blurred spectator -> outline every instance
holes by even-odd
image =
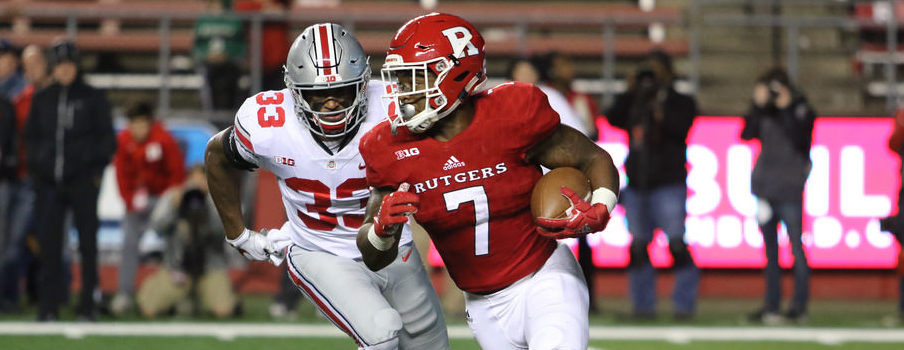
[[[507,69],[506,76],[509,80],[533,84],[539,83],[540,78],[540,74],[537,68],[529,59],[523,58],[516,58],[509,62],[509,65]]]
[[[606,115],[610,124],[627,131],[629,138],[629,151],[625,164],[628,181],[627,186],[620,194],[621,203],[625,208],[628,227],[633,237],[629,252],[630,260],[628,268],[629,290],[633,304],[633,316],[640,318],[655,318],[656,304],[655,270],[651,264],[648,250],[655,228],[661,228],[668,238],[668,245],[673,261],[675,280],[673,291],[674,315],[677,320],[686,319],[694,316],[699,280],[699,271],[684,239],[687,195],[687,136],[697,113],[696,103],[693,97],[678,93],[673,86],[673,71],[670,56],[660,51],[654,51],[638,68],[627,92],[619,95]]]
[[[40,46],[34,45],[28,45],[22,52],[21,58],[24,74],[27,84],[21,93],[19,99],[22,100],[21,105],[17,101],[17,109],[19,114],[23,113],[27,115],[31,105],[31,100],[35,92],[48,86],[52,83],[52,78],[49,72],[48,62],[45,52]]]
[[[201,89],[201,97],[202,107],[205,111],[222,110],[232,110],[238,107],[243,98],[244,93],[239,89],[239,80],[242,74],[241,67],[245,59],[245,34],[241,19],[231,14],[230,8],[226,7],[226,12],[202,16],[197,19],[194,28],[195,33],[193,54],[199,73],[204,79],[204,84]]]
[[[19,298],[19,281],[24,272],[25,252],[24,240],[26,219],[19,215],[29,215],[33,202],[24,198],[31,192],[24,192],[16,170],[18,165],[18,151],[17,118],[15,109],[12,103],[4,97],[0,95],[0,248],[0,294],[0,313],[12,312],[18,310]]]
[[[19,48],[9,41],[5,39],[0,39],[0,95],[10,100],[14,100],[25,86],[26,82],[20,70],[19,63]]]
[[[553,88],[565,97],[575,112],[582,124],[583,129],[585,133],[590,139],[595,141],[599,139],[598,131],[596,125],[596,120],[602,118],[596,102],[592,96],[574,90],[572,85],[575,78],[575,72],[574,65],[570,57],[563,53],[554,51],[544,56],[542,63],[538,69],[540,73],[540,79],[544,84]]]
[[[15,105],[17,113],[17,125],[19,132],[20,142],[24,142],[21,135],[24,131],[25,122],[31,108],[32,102],[35,92],[49,86],[52,82],[52,78],[50,74],[46,55],[43,49],[36,45],[28,45],[22,52],[21,58],[26,84],[19,94],[13,101]],[[20,176],[24,177],[26,172],[24,144],[19,149],[20,156],[19,169]]]
[[[0,309],[14,310],[19,304],[19,281],[24,276],[31,276],[27,281],[34,282],[37,270],[36,251],[27,248],[26,242],[31,238],[33,247],[35,239],[33,212],[35,199],[34,188],[27,174],[26,168],[24,130],[35,91],[48,86],[51,82],[44,51],[36,45],[29,45],[22,52],[22,66],[27,84],[13,101],[15,108],[15,117],[11,126],[5,125],[0,133],[7,131],[11,136],[7,150],[16,149],[17,152],[0,155],[0,164],[6,165],[0,178],[6,178],[8,185],[6,195],[0,194],[0,201],[6,200],[6,209],[0,209],[0,215],[7,220],[5,225],[0,226],[0,232],[5,232],[4,253],[0,258]],[[69,280],[68,269],[64,269],[65,280]]]
[[[533,84],[536,85],[547,95],[550,105],[559,115],[561,123],[573,127],[586,136],[588,132],[581,121],[577,113],[573,109],[564,95],[540,79],[545,75],[538,70],[538,66],[543,65],[543,57],[538,56],[531,60],[520,58],[510,61],[507,76],[510,80]]]
[[[287,21],[264,21],[261,30],[261,54],[262,76],[261,86],[263,90],[281,90],[285,87],[283,71],[282,67],[287,58],[289,49],[292,42],[289,36],[289,25]],[[287,15],[291,0],[236,0],[232,7],[238,12],[259,12],[267,14],[280,14]],[[249,43],[257,38],[249,38]],[[293,295],[298,295],[293,289]]]
[[[154,208],[150,218],[150,226],[166,238],[163,266],[141,284],[136,300],[142,314],[146,317],[154,317],[177,307],[180,311],[191,310],[193,314],[202,309],[220,317],[232,316],[238,302],[226,270],[226,260],[222,226],[210,196],[203,167],[195,166],[190,172],[184,186],[171,188],[162,195]]]
[[[11,102],[0,95],[0,183],[5,183],[16,177],[17,155],[17,151],[15,134],[16,128],[16,115],[15,110]],[[0,242],[3,242],[3,238],[0,234]],[[0,226],[0,233],[5,232]]]
[[[779,314],[781,294],[781,271],[778,253],[778,225],[780,221],[785,223],[794,258],[794,293],[784,317],[793,321],[806,321],[810,271],[802,242],[803,193],[805,182],[811,169],[810,152],[815,113],[805,97],[791,85],[787,74],[782,68],[773,68],[758,78],[753,90],[753,100],[748,113],[744,116],[745,124],[741,134],[742,140],[759,139],[761,150],[751,175],[751,191],[758,199],[757,220],[763,235],[767,264],[765,268],[766,289],[763,308],[749,315],[751,319],[771,324],[780,322],[783,316]]]
[[[38,223],[41,269],[38,321],[57,320],[59,303],[64,302],[61,296],[68,287],[62,283],[62,247],[64,240],[64,219],[68,210],[72,210],[79,241],[82,288],[77,313],[80,319],[91,321],[96,320],[96,300],[99,299],[96,238],[98,227],[97,206],[98,192],[103,171],[115,150],[116,144],[109,104],[104,93],[84,83],[79,72],[79,53],[73,42],[61,41],[52,45],[50,58],[54,83],[36,93],[27,122],[25,136],[28,170],[36,188],[37,200],[35,211],[44,214]]]
[[[569,58],[563,54],[556,52],[552,52],[539,57],[535,60],[540,80],[539,86],[548,96],[551,106],[560,116],[562,122],[573,126],[594,141],[598,140],[598,133],[595,124],[595,118],[598,114],[595,103],[589,96],[575,92],[571,88],[571,84],[574,77],[574,70]],[[596,268],[592,260],[592,250],[587,240],[587,235],[578,236],[578,261],[583,271],[589,293],[589,310],[594,313],[599,311],[595,296],[595,277]],[[592,114],[588,109],[588,100],[593,110]],[[583,113],[578,112],[577,107],[583,107]]]
[[[25,83],[19,68],[18,48],[8,40],[4,39],[0,39],[0,98],[5,99],[4,107],[16,98],[24,87]],[[5,230],[8,225],[6,214],[10,201],[10,185],[4,182],[0,182],[0,218],[0,241],[1,243],[6,235]],[[15,155],[15,150],[11,148],[7,151]],[[7,161],[13,161],[15,158],[8,158]],[[8,133],[12,129],[3,132]],[[7,142],[11,136],[7,136]]]
[[[893,234],[897,241],[900,247],[898,259],[897,272],[899,279],[899,299],[898,310],[899,316],[904,322],[904,214],[901,210],[904,206],[904,183],[898,193],[898,213],[880,220],[880,226],[881,230]],[[893,133],[890,136],[888,142],[889,149],[896,153],[902,161],[899,174],[904,179],[904,105],[896,111]]]
[[[0,96],[0,218],[0,248],[9,240],[6,225],[6,212],[9,207],[9,196],[10,184],[15,178],[16,158],[17,150],[15,142],[16,119],[15,110],[11,102],[3,96]]]
[[[147,230],[150,214],[160,195],[170,187],[181,185],[185,179],[184,158],[174,137],[155,119],[153,107],[147,102],[140,102],[128,108],[126,115],[129,120],[127,128],[120,132],[117,139],[117,151],[113,158],[120,194],[126,206],[126,213],[123,222],[123,242],[119,272],[119,289],[111,304],[111,311],[115,314],[120,314],[131,308],[131,301],[134,294],[135,276],[139,260],[138,243],[143,232]]]

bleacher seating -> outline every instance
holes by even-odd
[[[545,53],[554,50],[574,56],[583,64],[584,76],[578,80],[588,93],[609,94],[623,90],[625,83],[617,72],[615,81],[598,81],[607,44],[604,40],[604,26],[609,25],[616,30],[611,42],[616,59],[622,65],[657,48],[679,57],[687,56],[689,51],[688,39],[682,35],[652,40],[647,30],[652,22],[673,28],[684,25],[684,14],[680,8],[659,7],[646,11],[629,2],[557,1],[555,6],[538,6],[534,3],[508,0],[475,2],[447,0],[442,2],[435,10],[460,15],[480,28],[486,39],[491,78],[501,78],[503,64],[514,56]],[[220,13],[212,5],[216,1],[180,0],[13,0],[0,2],[0,36],[20,45],[32,44],[47,45],[75,29],[75,40],[86,56],[102,55],[119,61],[112,68],[88,65],[86,75],[96,86],[112,90],[154,92],[162,82],[157,59],[163,40],[160,28],[160,19],[168,19],[169,50],[171,57],[190,57],[194,40],[193,25],[198,17]],[[267,21],[288,21],[295,34],[312,23],[337,22],[353,29],[367,52],[373,56],[374,65],[380,63],[394,32],[404,21],[427,12],[413,0],[343,0],[338,7],[293,7],[285,13],[238,13],[242,18],[249,21],[255,16]],[[182,94],[174,108],[192,108],[199,87],[200,77],[184,65],[172,64],[175,70],[169,74],[168,88]]]
[[[859,31],[860,43],[854,58],[855,66],[866,81],[865,88],[867,95],[874,97],[883,98],[891,92],[886,82],[884,66],[887,62],[891,62],[897,66],[900,72],[900,67],[904,67],[904,2],[898,1],[868,1],[855,4],[852,15],[859,23]],[[887,41],[888,22],[893,16],[897,22],[897,44],[890,53]]]
[[[167,16],[172,19],[170,49],[177,53],[189,52],[192,44],[191,22],[198,16],[215,12],[202,1],[170,1],[152,0],[130,1],[33,1],[0,4],[0,12],[18,19],[20,25],[7,29],[0,29],[0,37],[8,38],[19,44],[33,44],[45,45],[57,37],[66,35],[66,21],[71,15],[77,19],[79,26],[76,39],[80,47],[87,51],[138,52],[152,52],[158,50],[161,40],[154,21]],[[436,10],[458,14],[481,27],[526,26],[525,48],[517,31],[497,38],[488,37],[490,55],[514,55],[524,52],[542,52],[557,50],[580,56],[598,56],[603,54],[602,26],[605,21],[611,21],[620,28],[641,33],[651,21],[669,24],[681,24],[681,13],[676,9],[658,9],[646,12],[633,5],[564,2],[554,7],[539,7],[526,3],[485,2],[477,3],[453,3],[440,5]],[[426,12],[414,3],[382,0],[363,2],[346,2],[337,7],[313,8],[294,7],[287,15],[266,14],[268,20],[290,20],[298,29],[312,23],[327,21],[354,25],[367,52],[383,53],[393,31],[402,21]],[[684,38],[668,39],[660,43],[654,43],[642,35],[616,37],[615,45],[616,55],[630,56],[644,53],[657,46],[674,54],[683,55],[687,53],[687,42]],[[105,20],[118,20],[113,26],[96,25]],[[47,29],[33,24],[39,22],[45,25],[56,24]]]

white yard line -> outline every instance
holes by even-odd
[[[274,324],[252,323],[178,323],[156,322],[116,323],[76,323],[60,322],[56,323],[0,322],[0,336],[5,335],[60,335],[76,339],[88,336],[159,336],[163,337],[206,336],[227,340],[243,337],[323,337],[334,338],[347,336],[334,326],[326,324]],[[904,343],[904,329],[818,328],[721,327],[631,327],[621,326],[603,327],[595,326],[590,328],[590,340],[646,340],[682,343],[693,341],[761,341],[814,342],[826,344],[836,344],[848,342],[881,342]],[[449,326],[449,336],[454,339],[471,339],[472,335],[466,326]]]

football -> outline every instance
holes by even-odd
[[[542,217],[545,218],[559,218],[565,216],[566,210],[570,207],[570,203],[561,193],[561,187],[564,186],[571,189],[584,199],[589,199],[589,195],[591,191],[589,179],[578,169],[570,167],[560,167],[552,170],[540,178],[533,188],[531,198],[531,210],[534,218]]]

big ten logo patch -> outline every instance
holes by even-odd
[[[290,166],[295,166],[295,162],[294,159],[289,158],[280,156],[276,156],[275,155],[274,160],[275,163]]]
[[[406,149],[396,151],[395,154],[397,158],[397,160],[402,160],[402,159],[418,155],[420,154],[419,150],[416,146],[412,148]]]
[[[337,82],[341,80],[337,75],[323,75],[315,77],[315,82],[320,83],[326,83]]]

